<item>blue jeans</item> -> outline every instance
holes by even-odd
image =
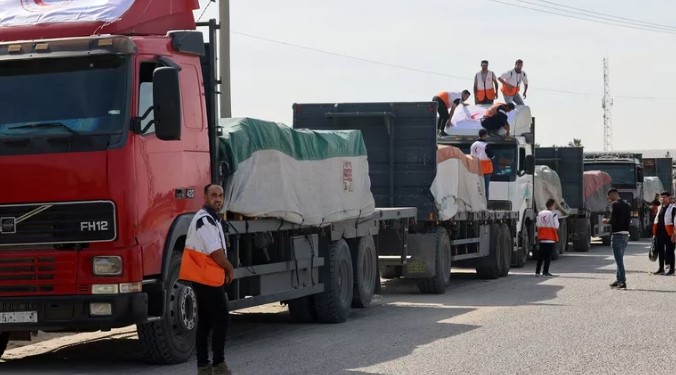
[[[629,234],[612,234],[611,240],[611,244],[613,251],[614,256],[617,266],[617,281],[622,283],[626,282],[625,270],[623,260],[624,255],[628,242]]]
[[[490,178],[490,174],[486,174],[484,175],[485,185],[485,191],[487,200],[488,202],[489,196],[489,188]]]

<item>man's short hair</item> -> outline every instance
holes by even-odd
[[[506,103],[505,106],[513,110],[514,108],[515,110],[515,104],[512,102],[508,103]]]
[[[664,192],[660,193],[660,197],[661,196],[671,197],[671,193],[670,193],[667,191],[662,191]]]
[[[208,193],[208,189],[209,191],[210,187],[215,186],[220,186],[220,185],[212,183],[208,184],[204,186],[204,190],[203,191],[206,196]]]
[[[553,199],[551,198],[546,201],[546,208],[550,208],[556,204],[556,201]]]
[[[482,59],[481,64],[489,64],[488,60],[483,60]]]
[[[522,63],[523,63],[523,60],[519,59],[517,60],[516,60],[515,64]]]
[[[481,137],[486,136],[488,133],[489,132],[485,129],[480,129],[478,134],[480,138]]]
[[[471,93],[467,90],[463,90],[462,93],[463,94],[471,95]]]
[[[618,190],[616,188],[612,188],[608,190],[607,194],[608,196],[612,194],[613,193],[618,193]]]

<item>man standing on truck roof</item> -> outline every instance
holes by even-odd
[[[465,102],[471,94],[468,90],[464,90],[461,92],[451,92],[443,91],[434,96],[432,100],[438,104],[438,112],[437,129],[440,134],[442,134],[450,118],[452,117],[456,107],[462,103],[464,105],[468,105]]]
[[[515,107],[514,103],[496,103],[487,110],[481,120],[481,126],[491,134],[497,134],[501,128],[506,131],[505,135],[509,135],[510,129],[507,113],[513,110]]]
[[[494,100],[498,98],[498,82],[494,73],[487,68],[489,64],[487,60],[481,60],[481,71],[475,74],[474,83],[474,88],[475,104],[493,104]]]
[[[672,240],[674,237],[674,217],[676,214],[676,208],[671,202],[671,194],[665,191],[660,194],[662,203],[653,222],[653,239],[655,244],[655,248],[658,254],[659,269],[652,274],[659,275],[665,275],[665,263],[669,266],[669,270],[666,275],[674,275],[674,250],[675,246]]]
[[[499,77],[498,80],[503,84],[501,89],[505,102],[509,103],[513,102],[520,106],[525,104],[523,100],[527,97],[528,84],[528,80],[526,72],[522,70],[523,64],[522,59],[516,60],[514,69],[508,71]],[[519,93],[520,85],[523,81],[524,86],[523,99]]]
[[[544,266],[542,275],[547,276],[554,276],[549,271],[551,261],[556,244],[559,240],[558,232],[559,224],[558,216],[554,210],[556,203],[554,199],[551,198],[547,200],[545,209],[539,212],[536,220],[537,232],[537,237],[539,245],[539,254],[536,267],[536,276],[540,276],[540,271],[544,261]]]
[[[617,189],[611,188],[608,192],[608,198],[611,202],[611,218],[603,218],[603,224],[611,224],[611,244],[617,266],[616,281],[610,284],[611,288],[626,289],[626,278],[623,260],[624,255],[629,239],[629,229],[631,221],[631,205],[625,201],[621,199]]]
[[[196,341],[196,352],[198,371],[198,375],[232,374],[225,361],[225,343],[229,320],[229,313],[223,285],[231,282],[234,277],[234,269],[228,259],[224,233],[219,212],[223,205],[224,197],[224,192],[222,187],[216,184],[210,184],[204,187],[205,204],[202,209],[197,212],[190,223],[186,239],[179,276],[181,280],[191,281],[196,295],[198,312],[198,319]],[[212,340],[213,363],[209,362],[208,340],[211,333]]]
[[[490,176],[493,171],[492,159],[494,158],[494,154],[490,148],[486,140],[488,133],[487,129],[481,129],[479,132],[479,139],[471,145],[471,155],[479,159],[480,160],[482,172],[484,176],[486,201],[488,201],[489,197],[489,190]]]

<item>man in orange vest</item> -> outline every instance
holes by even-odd
[[[474,88],[475,104],[493,104],[494,100],[498,98],[498,82],[494,73],[488,69],[489,62],[486,59],[481,62],[481,71],[475,74],[474,83]]]
[[[509,135],[510,129],[507,113],[515,109],[514,103],[502,103],[498,102],[488,108],[481,120],[482,127],[492,134],[494,133],[498,133],[500,129],[505,129],[505,135]]]
[[[448,121],[453,115],[455,108],[462,103],[464,105],[468,105],[464,103],[471,95],[468,90],[464,90],[461,92],[451,92],[443,91],[434,96],[432,100],[438,104],[437,108],[438,112],[437,129],[439,133],[443,133]]]
[[[536,267],[536,276],[540,276],[540,271],[544,261],[544,266],[542,275],[547,276],[553,276],[549,271],[550,264],[555,246],[559,239],[558,235],[559,221],[557,214],[553,210],[556,203],[556,200],[549,198],[546,203],[546,209],[539,212],[536,220],[537,232],[537,237],[539,245],[539,254]]]
[[[198,371],[198,375],[226,375],[231,373],[225,361],[225,342],[228,328],[229,314],[225,293],[223,285],[231,282],[234,277],[234,269],[228,259],[224,232],[219,214],[224,202],[224,192],[222,187],[216,184],[208,184],[204,189],[205,205],[196,213],[191,222],[187,235],[179,275],[179,279],[192,282],[197,301],[198,320],[196,338],[196,352]],[[208,340],[211,333],[212,339],[213,362],[209,362]]]
[[[505,73],[497,79],[502,83],[501,90],[506,103],[514,102],[518,105],[524,105],[524,100],[527,96],[528,84],[528,80],[526,72],[522,70],[523,65],[523,61],[520,59],[515,61],[515,68]],[[523,100],[520,94],[519,95],[520,85],[523,81],[524,86]]]
[[[485,191],[487,202],[489,198],[489,190],[490,176],[493,171],[492,159],[495,157],[486,140],[488,133],[487,129],[481,129],[479,132],[479,139],[471,145],[471,155],[479,159],[481,164],[482,172],[484,176],[485,186]]]

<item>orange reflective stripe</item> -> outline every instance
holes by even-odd
[[[493,165],[491,160],[480,160],[481,164],[482,172],[484,174],[489,174],[493,172]]]
[[[674,231],[674,226],[673,224],[671,225],[665,225],[665,230],[666,228],[667,234],[671,237],[673,235]]]
[[[559,238],[558,236],[558,232],[555,228],[551,227],[539,227],[537,230],[537,237],[539,241],[549,240],[550,241],[554,241],[558,242]]]
[[[496,96],[495,95],[495,90],[493,89],[490,89],[486,90],[478,90],[476,94],[476,97],[478,101],[482,101],[487,98],[489,99],[487,100],[494,100]]]
[[[224,284],[225,276],[225,272],[211,257],[206,254],[191,248],[185,248],[182,255],[182,259],[179,274],[179,279],[198,283],[209,286],[218,287]]]

